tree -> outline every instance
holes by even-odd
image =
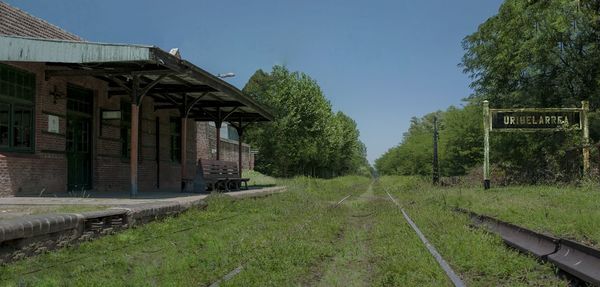
[[[600,0],[559,0],[537,1],[506,0],[500,8],[499,13],[480,25],[477,31],[463,40],[465,52],[462,64],[466,73],[470,74],[473,80],[471,85],[475,92],[469,99],[473,103],[479,105],[483,99],[488,99],[495,108],[524,107],[580,107],[580,100],[589,100],[593,109],[600,104],[600,92],[598,88],[600,77],[600,41],[600,23],[599,18]],[[573,139],[574,134],[557,133],[547,134],[516,135],[494,137],[492,159],[522,181],[559,180],[570,177],[564,175],[580,173],[564,151],[576,149],[581,143]],[[592,122],[591,137],[593,141],[599,140],[600,123]]]
[[[333,176],[359,169],[353,165],[360,161],[354,157],[365,157],[364,153],[359,152],[358,130],[354,121],[342,113],[333,114],[331,105],[316,82],[306,74],[298,72],[291,72],[282,66],[274,66],[271,73],[259,70],[250,78],[243,91],[272,110],[275,118],[273,122],[250,127],[247,133],[247,140],[259,149],[259,153],[256,163],[256,169],[265,173],[277,176],[309,175],[314,176]]]

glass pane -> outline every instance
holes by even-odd
[[[90,90],[70,85],[67,88],[67,104],[68,110],[82,113],[91,114],[93,109],[93,92]]]
[[[128,158],[130,154],[130,128],[121,128],[121,156],[124,158]]]
[[[13,147],[18,148],[28,148],[32,146],[32,129],[33,115],[31,107],[21,107],[15,106],[13,112]]]
[[[74,124],[73,120],[68,120],[67,124],[66,143],[66,150],[69,152],[73,152],[74,150],[74,129],[73,124]]]
[[[17,69],[7,65],[0,64],[0,95],[29,101],[33,101],[35,93],[35,75],[24,70]]]
[[[10,106],[8,104],[0,103],[0,146],[4,146],[5,147],[9,145],[9,136],[10,110],[9,111]]]

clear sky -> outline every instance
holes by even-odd
[[[478,25],[497,12],[502,0],[436,0],[354,1],[210,0],[192,1],[104,0],[100,1],[84,0],[8,0],[9,3],[91,41],[156,45],[166,50],[178,46],[184,58],[213,73],[233,72],[238,76],[226,79],[240,89],[257,69],[269,70],[274,64],[282,64],[293,70],[303,71],[317,80],[335,110],[341,110],[356,120],[361,133],[361,139],[368,147],[368,158],[372,162],[388,149],[398,144],[409,125],[410,118],[453,105],[460,105],[462,99],[470,94],[469,79],[458,66],[463,54],[461,42],[465,36],[475,31]]]

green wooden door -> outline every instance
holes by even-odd
[[[68,104],[67,119],[66,146],[68,170],[68,178],[67,182],[69,191],[77,191],[88,190],[92,188],[92,113],[93,99],[91,91],[75,87],[69,86],[67,90],[67,100]]]

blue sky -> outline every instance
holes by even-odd
[[[291,70],[303,71],[317,80],[335,110],[341,110],[356,120],[361,133],[361,139],[368,147],[368,158],[372,162],[388,149],[398,144],[409,125],[410,118],[453,105],[460,105],[462,99],[470,94],[469,79],[458,66],[463,54],[461,42],[465,36],[475,31],[478,25],[497,12],[502,0],[476,0],[348,1],[215,0],[211,1],[73,0],[33,1],[21,0],[7,2],[91,41],[156,45],[166,50],[178,46],[184,58],[213,73],[234,72],[237,76],[227,80],[241,89],[256,69],[270,70],[274,64],[284,64]]]

